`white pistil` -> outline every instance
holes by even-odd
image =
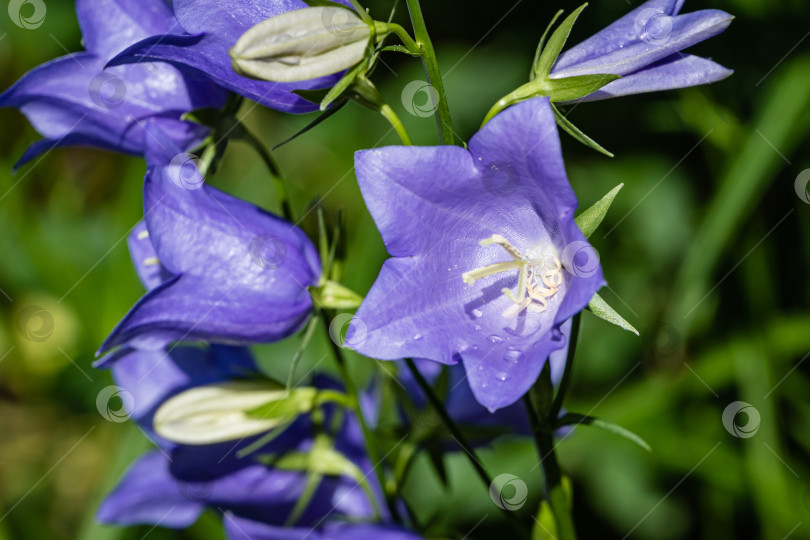
[[[156,257],[149,257],[144,260],[143,263],[146,266],[152,266],[159,265],[160,263],[159,259]]]
[[[557,257],[553,256],[553,266],[547,258],[537,257],[533,258],[523,254],[504,237],[498,234],[493,234],[490,238],[480,241],[480,246],[485,247],[495,244],[501,246],[514,260],[490,265],[467,272],[461,275],[465,284],[472,285],[480,279],[515,269],[519,270],[516,295],[508,288],[502,289],[502,293],[514,304],[505,310],[502,315],[506,318],[512,318],[516,317],[525,310],[535,313],[546,312],[548,299],[554,296],[563,282],[562,265]]]

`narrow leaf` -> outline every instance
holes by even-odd
[[[593,205],[575,218],[576,223],[586,238],[589,238],[602,222],[615,197],[624,185],[623,183],[618,185]]]
[[[596,316],[621,328],[637,335],[638,336],[639,332],[610,306],[597,294],[594,295],[588,305],[588,309]]]
[[[546,46],[543,50],[535,66],[536,78],[547,78],[562,49],[563,48],[578,17],[588,4],[586,2],[564,20],[551,36]]]
[[[275,145],[270,151],[274,151],[284,145],[292,141],[318,125],[342,109],[348,102],[346,99],[337,103],[332,107],[320,114],[317,118],[290,137]]]
[[[626,439],[634,443],[649,452],[651,452],[651,448],[647,442],[639,436],[627,429],[615,424],[588,415],[584,415],[576,413],[567,413],[557,421],[557,428],[573,425],[587,425],[599,428]]]
[[[552,103],[551,105],[558,125],[565,131],[581,143],[609,157],[614,157],[614,154],[608,151],[585,134],[575,126],[560,112],[556,106]]]
[[[369,59],[367,58],[358,64],[344,75],[335,86],[331,88],[320,104],[320,110],[324,111],[335,101],[353,84],[355,80],[369,65]]]

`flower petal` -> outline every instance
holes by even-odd
[[[674,16],[678,14],[685,0],[649,0],[643,4],[584,41],[564,52],[557,60],[552,72],[562,71],[570,67],[593,59],[615,50],[623,48],[638,37],[637,22],[645,11],[649,13],[656,12],[670,16]]]
[[[186,528],[198,519],[204,508],[203,504],[188,497],[179,489],[176,479],[169,472],[169,459],[160,451],[153,451],[144,455],[133,464],[113,491],[103,501],[96,516],[100,522],[121,525],[151,524],[174,528]]]
[[[222,86],[261,104],[284,112],[303,113],[317,110],[318,106],[291,92],[297,89],[329,88],[338,80],[339,75],[292,83],[279,83],[253,80],[239,75],[233,71],[228,51],[246,31],[263,20],[290,10],[307,7],[301,0],[288,0],[268,2],[223,2],[215,0],[179,0],[174,3],[174,11],[183,29],[192,36],[158,35],[146,39],[126,49],[112,61],[111,65],[137,62],[143,60],[168,62],[201,71]]]
[[[713,83],[728,77],[734,72],[708,59],[682,53],[677,53],[611,83],[577,102],[594,101],[616,97],[656,91],[660,91],[694,86]]]
[[[703,10],[674,17],[639,14],[641,19],[635,22],[635,36],[620,48],[613,49],[593,58],[568,65],[564,54],[552,72],[552,79],[586,75],[607,73],[625,76],[722,32],[727,28],[733,19],[730,14],[717,10]]]
[[[163,0],[139,0],[135,2],[124,0],[77,0],[76,5],[77,14],[82,31],[83,41],[87,50],[107,60],[133,43],[150,36],[169,32],[173,27],[175,31],[180,30],[179,25],[175,19],[168,4]]]
[[[172,274],[166,270],[160,262],[149,237],[145,222],[142,221],[137,224],[128,237],[128,245],[132,262],[141,281],[148,290],[152,289],[171,278]]]

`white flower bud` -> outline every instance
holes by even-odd
[[[183,444],[202,445],[243,438],[265,432],[290,421],[289,408],[283,405],[279,407],[278,414],[268,414],[261,417],[253,417],[247,413],[270,403],[283,401],[290,396],[285,389],[270,385],[266,382],[228,382],[192,388],[169,399],[159,408],[154,418],[154,428],[159,435],[169,440]]]
[[[356,64],[364,58],[372,30],[355,12],[348,9],[333,7],[312,7],[290,11],[263,21],[246,31],[230,51],[233,68],[236,72],[249,77],[270,81],[285,82],[303,81],[339,72]]]

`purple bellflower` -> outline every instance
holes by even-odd
[[[417,536],[383,524],[348,524],[347,519],[368,521],[373,518],[374,510],[365,491],[348,477],[324,477],[304,511],[292,526],[285,524],[299,498],[303,496],[307,481],[305,472],[274,469],[256,460],[255,453],[240,457],[240,450],[256,441],[256,436],[242,441],[198,446],[177,445],[154,436],[151,423],[155,410],[170,397],[194,387],[256,374],[257,368],[246,349],[212,345],[209,349],[178,347],[170,351],[133,351],[119,359],[111,368],[123,401],[132,403],[131,416],[160,447],[138,458],[102,504],[97,514],[100,522],[121,525],[145,524],[173,528],[184,528],[192,525],[207,507],[223,513],[224,527],[230,540],[285,540],[307,536],[315,540],[359,538],[356,534],[368,532],[383,540],[415,540]],[[312,444],[312,423],[303,416],[261,449],[259,453],[280,453],[307,450]],[[363,451],[352,417],[337,437],[336,447],[365,473],[371,473],[371,464]],[[372,489],[379,496],[376,484]]]
[[[174,0],[173,9],[184,33],[153,35],[133,45],[119,55],[111,64],[129,63],[143,61],[163,61],[200,71],[213,79],[222,86],[265,106],[285,112],[302,113],[317,110],[319,106],[294,94],[292,90],[328,88],[337,82],[339,75],[292,83],[269,82],[251,79],[238,74],[232,68],[229,52],[243,34],[255,25],[269,18],[293,10],[308,7],[302,0]]]
[[[584,308],[604,282],[598,258],[574,222],[577,199],[566,177],[554,117],[547,97],[522,102],[496,116],[469,142],[469,151],[455,146],[425,147],[391,147],[357,152],[356,169],[362,194],[392,258],[388,259],[357,313],[347,337],[358,352],[377,359],[425,358],[450,365],[462,360],[475,399],[491,411],[513,404],[533,385],[551,352],[566,346],[567,338],[560,329],[565,321]]]
[[[733,20],[732,16],[722,11],[710,9],[679,15],[685,0],[649,0],[598,33],[560,55],[550,74],[551,80],[584,75],[613,74],[623,76],[578,101],[591,101],[626,95],[686,87],[715,82],[730,76],[733,72],[708,59],[682,53],[684,49],[723,32]]]
[[[165,0],[77,0],[77,14],[87,52],[73,53],[51,61],[30,71],[0,96],[0,106],[19,108],[44,138],[30,146],[17,164],[17,168],[51,148],[70,145],[89,146],[138,155],[144,154],[145,124],[151,118],[164,118],[164,128],[181,147],[187,148],[201,141],[208,131],[201,126],[180,121],[180,116],[196,108],[222,106],[227,93],[201,74],[159,63],[141,63],[123,67],[104,69],[105,65],[116,54],[132,44],[150,35],[168,32],[177,25]]]
[[[321,269],[317,251],[303,232],[292,224],[257,207],[206,185],[191,156],[183,153],[154,121],[147,129],[150,135],[147,146],[147,171],[144,185],[145,229],[136,229],[129,240],[138,273],[151,290],[141,298],[112,332],[100,349],[100,354],[118,346],[158,349],[173,341],[196,340],[235,345],[275,341],[291,335],[305,323],[312,309],[312,299],[306,287],[319,283]]]

